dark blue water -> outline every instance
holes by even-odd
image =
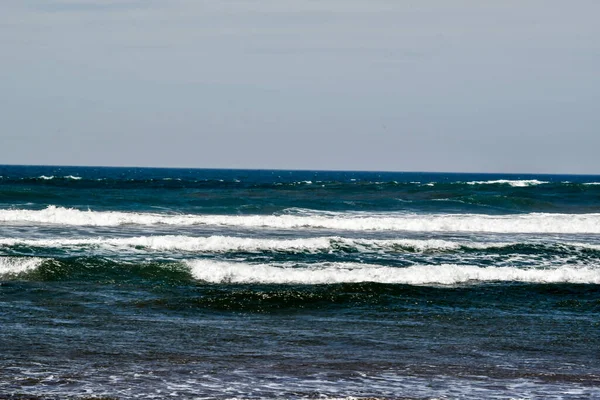
[[[600,397],[600,176],[509,175],[353,172],[211,170],[0,166],[0,398],[325,398],[587,398]]]

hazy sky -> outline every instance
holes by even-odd
[[[198,167],[577,173],[600,173],[600,0],[591,0],[173,0],[1,0],[0,5],[0,164],[124,165]]]

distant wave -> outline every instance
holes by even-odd
[[[509,185],[513,187],[523,187],[540,185],[550,183],[546,181],[534,180],[536,179],[530,180],[505,180],[503,179],[501,180],[477,181],[465,182],[469,185],[497,184],[505,184]]]
[[[539,213],[508,215],[452,214],[343,213],[331,212],[305,212],[300,214],[266,215],[207,215],[185,214],[166,214],[100,211],[84,211],[53,206],[40,210],[32,210],[18,209],[0,210],[0,222],[11,223],[34,223],[82,226],[116,226],[128,224],[147,225],[171,225],[182,226],[201,225],[255,228],[296,229],[325,229],[363,231],[416,231],[439,232],[485,232],[510,233],[600,233],[600,214],[561,214]]]
[[[344,251],[357,252],[425,252],[429,251],[486,250],[494,249],[519,251],[544,250],[554,250],[562,252],[585,250],[600,250],[600,244],[574,243],[534,243],[526,242],[516,243],[451,241],[436,239],[378,239],[346,238],[335,236],[291,239],[252,238],[215,235],[206,237],[198,237],[179,235],[157,235],[120,238],[84,238],[30,239],[0,238],[0,247],[20,246],[50,248],[73,248],[84,247],[113,249],[118,251],[130,249],[162,251],[180,251],[204,253],[247,252],[275,252],[308,253]]]
[[[51,175],[49,176],[43,175],[39,176],[29,177],[23,177],[19,178],[11,177],[13,178],[8,177],[0,176],[0,179],[3,179],[16,182],[29,182],[33,181],[34,182],[40,180],[48,181],[57,179],[72,180],[82,180],[83,178],[78,176],[70,175],[62,176],[57,176]]]
[[[221,283],[288,284],[324,284],[370,282],[396,284],[425,285],[448,285],[481,282],[520,282],[543,283],[587,283],[600,284],[600,269],[587,267],[572,267],[566,266],[553,269],[522,269],[511,267],[483,267],[451,264],[414,266],[401,268],[355,263],[327,263],[298,267],[275,266],[268,264],[254,264],[205,260],[192,260],[186,262],[195,278],[210,283]]]
[[[83,185],[87,187],[114,187],[123,188],[134,187],[217,188],[243,188],[286,190],[303,190],[308,186],[312,186],[315,190],[322,188],[330,188],[354,190],[362,190],[369,187],[375,187],[379,190],[397,191],[408,188],[413,189],[417,187],[427,190],[431,188],[454,189],[468,186],[493,185],[524,188],[548,184],[551,188],[558,185],[579,186],[588,187],[588,190],[594,190],[589,186],[600,185],[600,182],[547,181],[536,179],[499,179],[464,181],[443,179],[437,180],[410,181],[394,180],[365,180],[356,178],[336,180],[327,179],[323,180],[309,179],[290,181],[279,179],[257,181],[233,178],[225,179],[185,177],[159,177],[153,176],[145,177],[130,177],[126,179],[118,176],[105,177],[92,176],[60,175],[55,172],[53,175],[13,176],[0,176],[1,181],[18,184],[35,185],[37,184],[59,186]]]

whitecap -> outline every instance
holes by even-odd
[[[13,275],[22,273],[33,270],[40,266],[44,260],[43,258],[31,257],[0,257],[0,276]]]
[[[264,284],[325,284],[371,282],[393,284],[426,285],[452,285],[470,283],[493,282],[563,283],[587,283],[600,284],[600,268],[566,266],[550,269],[524,269],[513,267],[483,267],[468,265],[445,264],[439,265],[419,265],[407,267],[390,267],[370,264],[354,263],[327,263],[298,265],[286,264],[277,265],[269,264],[251,264],[247,263],[206,260],[190,260],[185,261],[195,279],[209,283]]]
[[[29,223],[56,224],[76,226],[116,226],[129,224],[146,225],[167,225],[184,226],[199,225],[250,228],[299,229],[320,229],[362,231],[408,231],[431,232],[481,232],[504,233],[562,233],[566,234],[587,233],[600,233],[600,213],[582,214],[535,213],[510,215],[454,214],[417,214],[395,213],[322,212],[306,210],[293,210],[294,214],[270,215],[222,215],[145,213],[106,211],[84,211],[76,209],[50,206],[42,210],[12,209],[0,211],[0,222],[11,223]]]
[[[177,251],[217,253],[222,252],[256,252],[260,251],[291,252],[329,252],[346,248],[357,250],[362,252],[377,251],[391,251],[406,250],[420,252],[435,250],[455,250],[465,247],[480,249],[513,245],[509,243],[479,243],[457,242],[435,239],[361,239],[337,237],[320,237],[289,239],[236,237],[215,235],[206,237],[198,237],[179,235],[158,235],[121,238],[72,238],[36,239],[0,238],[0,246],[21,246],[55,248],[69,248],[83,247],[102,248],[122,250],[127,248],[163,251]]]
[[[507,184],[513,187],[524,187],[540,185],[550,183],[546,181],[535,180],[537,179],[529,180],[508,180],[502,179],[500,180],[478,181],[465,182],[470,185],[496,184]]]

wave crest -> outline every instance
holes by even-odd
[[[288,214],[276,215],[212,215],[143,213],[108,211],[88,211],[52,206],[42,210],[30,210],[22,209],[0,210],[0,222],[17,223],[34,223],[82,226],[116,226],[129,224],[146,225],[166,225],[183,226],[200,225],[248,228],[297,229],[325,229],[359,231],[415,231],[438,232],[482,232],[505,233],[563,233],[567,234],[586,233],[600,233],[600,213],[582,214],[561,214],[539,213],[508,215],[456,214],[405,214],[393,213],[381,214],[371,213],[309,212],[293,215]]]
[[[33,270],[40,266],[45,260],[43,258],[31,257],[0,257],[0,277],[5,276],[16,275]]]
[[[487,185],[500,184],[509,185],[513,187],[522,187],[535,186],[550,183],[547,181],[542,181],[534,179],[530,180],[510,180],[503,179],[499,180],[479,181],[465,182],[469,185],[478,185],[489,184]]]
[[[177,235],[158,235],[156,236],[146,236],[111,238],[79,238],[33,239],[0,238],[0,245],[5,247],[20,246],[39,248],[74,248],[87,247],[121,251],[134,249],[164,251],[178,251],[208,253],[241,252],[277,252],[308,253],[345,251],[372,252],[404,252],[501,250],[530,251],[534,249],[550,250],[563,252],[570,251],[600,251],[600,245],[574,242],[485,242],[453,241],[438,239],[382,239],[348,238],[336,236],[328,236],[292,239],[268,238],[255,238],[215,235],[204,237]]]
[[[369,282],[393,284],[428,285],[450,285],[475,282],[519,282],[542,283],[587,283],[600,284],[600,269],[585,267],[570,267],[566,266],[553,269],[522,269],[511,267],[484,267],[450,264],[413,266],[400,268],[358,263],[327,263],[298,267],[282,265],[253,264],[205,260],[190,260],[186,262],[195,278],[209,283],[264,284],[324,284]]]

